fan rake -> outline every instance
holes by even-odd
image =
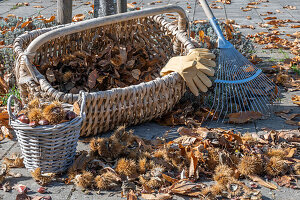
[[[207,3],[206,0],[199,0],[214,30],[218,36],[218,47],[220,50],[216,75],[216,79],[214,81],[214,95],[210,112],[207,118],[216,119],[218,120],[223,117],[223,122],[229,113],[241,113],[251,111],[259,112],[264,115],[269,115],[272,111],[273,106],[279,99],[279,92],[277,87],[262,71],[262,70],[256,67],[246,58],[239,52],[234,47],[230,42],[226,40],[219,26],[217,21]]]

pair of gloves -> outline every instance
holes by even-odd
[[[199,96],[199,90],[203,92],[207,92],[207,88],[212,86],[212,83],[208,76],[214,76],[215,70],[210,67],[215,67],[216,63],[211,59],[215,59],[215,55],[207,49],[201,48],[196,48],[198,49],[193,49],[189,52],[187,56],[172,57],[168,62],[162,69],[160,73],[161,77],[162,76],[166,75],[172,72],[178,72],[186,82],[186,83],[190,90],[195,96]]]

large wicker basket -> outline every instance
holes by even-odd
[[[84,95],[82,97],[81,111],[80,115],[73,119],[73,120],[55,125],[48,125],[33,127],[19,121],[13,113],[11,109],[12,100],[17,100],[13,95],[9,97],[7,107],[9,115],[10,125],[16,133],[18,142],[21,148],[22,155],[24,159],[24,163],[26,168],[31,171],[35,170],[37,168],[41,168],[42,173],[47,173],[49,172],[56,173],[65,171],[73,162],[76,153],[76,149],[82,123],[85,117],[84,108],[86,99]],[[63,103],[64,109],[68,110],[72,110],[72,105]]]
[[[109,30],[118,30],[109,32],[115,34],[120,38],[135,37],[137,41],[145,43],[146,48],[162,56],[165,63],[171,56],[185,54],[194,47],[187,35],[187,30],[188,26],[185,13],[181,7],[175,6],[166,6],[139,11],[135,11],[101,18],[97,18],[72,24],[37,30],[21,35],[15,40],[14,47],[14,51],[16,54],[16,76],[19,87],[21,91],[21,97],[23,101],[27,101],[27,98],[31,95],[38,97],[50,99],[55,99],[63,102],[72,103],[78,99],[78,94],[64,93],[53,88],[43,75],[42,76],[33,63],[38,64],[45,61],[50,57],[58,57],[64,54],[80,50],[88,51],[91,45],[101,46],[101,35],[105,34]],[[172,73],[166,76],[144,83],[123,88],[118,88],[106,91],[92,92],[87,94],[86,112],[87,116],[83,123],[81,131],[81,136],[86,136],[93,135],[110,130],[120,125],[131,125],[136,124],[156,118],[171,110],[176,103],[180,100],[186,89],[185,84],[183,80],[178,73]],[[177,24],[169,22],[169,20],[158,14],[166,13],[177,12],[179,15]]]

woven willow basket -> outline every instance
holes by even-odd
[[[24,159],[24,163],[26,168],[31,171],[35,170],[37,168],[41,168],[42,173],[47,173],[49,172],[56,173],[65,171],[73,162],[74,157],[76,153],[76,149],[82,123],[83,119],[85,118],[84,107],[86,99],[84,95],[83,95],[80,115],[70,121],[55,125],[49,125],[33,127],[19,121],[13,113],[11,109],[12,100],[17,100],[13,95],[9,97],[7,106],[10,119],[10,125],[14,130],[17,136],[18,142],[21,148],[22,155]],[[63,104],[64,109],[69,110],[73,109],[71,104]]]
[[[14,51],[17,59],[15,69],[18,84],[21,91],[21,99],[26,102],[30,95],[52,100],[53,99],[68,103],[72,103],[78,99],[78,94],[65,93],[55,90],[46,79],[37,69],[37,65],[41,63],[47,62],[47,58],[58,57],[67,53],[71,53],[79,50],[83,50],[89,52],[95,46],[99,47],[100,52],[105,45],[105,41],[101,40],[101,36],[108,33],[120,39],[133,39],[137,42],[144,44],[148,53],[159,55],[163,58],[162,66],[167,62],[170,57],[187,53],[194,47],[187,35],[187,19],[184,11],[181,7],[175,6],[166,6],[139,11],[136,11],[98,18],[76,23],[33,31],[20,36],[15,40],[14,47]],[[186,89],[185,84],[183,80],[178,73],[171,73],[169,75],[144,83],[123,88],[116,88],[111,90],[88,93],[86,98],[86,118],[83,123],[81,131],[81,136],[86,136],[93,135],[110,130],[120,125],[133,125],[156,118],[171,110],[176,103],[180,100]],[[163,16],[158,14],[176,12],[179,14],[177,24],[169,22]]]

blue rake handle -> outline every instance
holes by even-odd
[[[233,45],[228,41],[225,38],[218,23],[218,21],[215,17],[210,8],[206,0],[199,0],[199,1],[201,4],[204,11],[210,22],[210,23],[217,34],[218,36],[218,48],[233,48]]]
[[[227,40],[225,38],[218,23],[218,21],[215,17],[210,8],[206,0],[199,0],[205,13],[209,20],[215,32],[217,33],[218,37],[218,48],[222,49],[226,49],[233,48],[235,47]],[[258,76],[262,73],[262,70],[261,69],[257,69],[256,73],[254,74],[250,77],[244,79],[238,80],[225,80],[217,79],[213,82],[217,83],[234,84],[240,84],[248,82],[252,80]]]

